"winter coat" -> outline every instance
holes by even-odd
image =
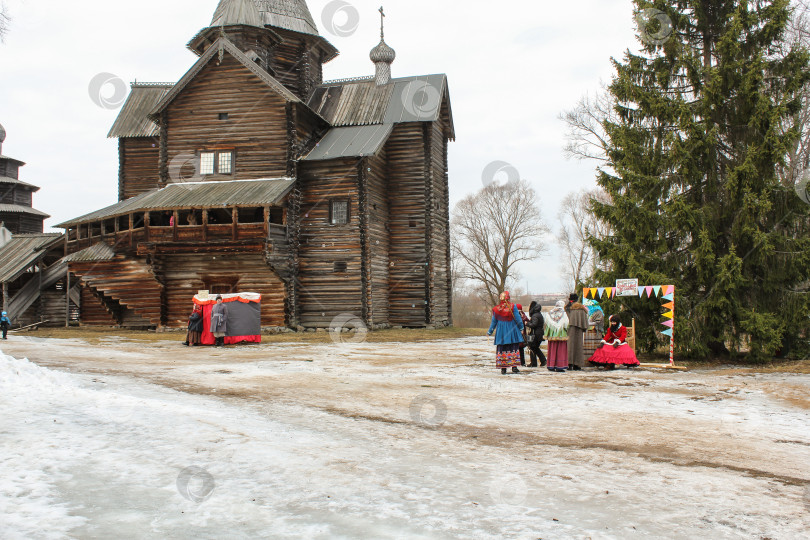
[[[500,321],[493,314],[491,325],[487,334],[491,336],[495,332],[495,345],[520,344],[524,342],[522,334],[524,327],[521,317],[516,306],[513,305],[513,319],[509,321]]]
[[[0,327],[8,329],[11,326],[11,322],[9,318],[5,316],[1,317],[0,318]]]
[[[545,340],[544,335],[545,320],[542,311],[542,306],[538,305],[530,313],[530,320],[527,324],[528,327],[532,332],[530,340],[530,345],[534,346],[538,346]]]
[[[198,311],[194,311],[191,315],[189,319],[188,330],[190,332],[203,332],[204,327],[203,322],[203,318],[202,313]]]
[[[223,303],[214,305],[211,317],[211,327],[210,329],[211,333],[227,333],[228,310],[226,305]]]

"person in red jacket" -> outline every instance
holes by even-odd
[[[606,335],[589,361],[593,365],[599,365],[607,367],[609,369],[614,369],[619,365],[624,365],[628,367],[634,367],[639,365],[639,361],[631,347],[627,342],[627,328],[622,325],[617,316],[613,315],[609,319],[610,326]]]

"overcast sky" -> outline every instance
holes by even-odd
[[[567,161],[563,155],[565,126],[557,116],[611,77],[610,56],[620,57],[627,48],[637,49],[631,0],[579,0],[575,2],[524,1],[469,1],[402,0],[386,3],[386,40],[398,53],[392,70],[394,77],[438,73],[448,74],[457,138],[450,151],[451,205],[482,186],[482,170],[494,160],[510,163],[538,190],[546,222],[557,230],[557,207],[567,192],[595,186],[594,163]],[[62,0],[4,0],[13,19],[10,33],[0,49],[0,122],[9,132],[2,153],[26,162],[20,178],[43,188],[34,196],[35,207],[52,215],[46,227],[117,202],[117,141],[105,137],[119,110],[100,107],[91,99],[87,88],[98,73],[111,73],[125,81],[176,82],[197,59],[184,45],[210,21],[218,0],[141,0],[137,3],[90,0],[69,3]],[[325,66],[326,79],[373,75],[368,53],[379,41],[379,0],[349,0],[350,6],[331,19],[323,15],[332,0],[310,0],[308,4],[322,34],[341,51],[340,57]],[[533,293],[565,290],[565,283],[560,275],[559,250],[555,249],[542,260],[521,269]],[[355,13],[360,17],[355,32],[348,31]]]

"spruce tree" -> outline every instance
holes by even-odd
[[[747,348],[756,359],[772,355],[787,342],[807,332],[808,284],[810,277],[809,207],[777,179],[777,172],[798,132],[792,120],[800,107],[799,90],[809,81],[807,52],[797,47],[786,53],[779,48],[790,16],[789,0],[710,0],[634,1],[643,46],[639,55],[627,51],[622,61],[613,60],[615,74],[609,89],[617,102],[619,121],[604,124],[609,139],[608,166],[599,171],[598,184],[611,195],[611,204],[592,201],[592,212],[612,226],[612,237],[591,239],[602,259],[609,262],[610,271],[597,273],[600,282],[609,286],[617,278],[638,277],[643,284],[676,284],[676,338],[681,352],[698,358]],[[639,313],[641,333],[650,349],[661,311],[650,305]]]

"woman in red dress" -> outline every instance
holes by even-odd
[[[616,315],[612,315],[609,319],[610,326],[605,337],[601,342],[593,356],[588,360],[592,365],[603,366],[609,369],[615,369],[617,365],[626,365],[628,368],[637,366],[640,364],[633,350],[627,342],[627,328],[623,326]]]

